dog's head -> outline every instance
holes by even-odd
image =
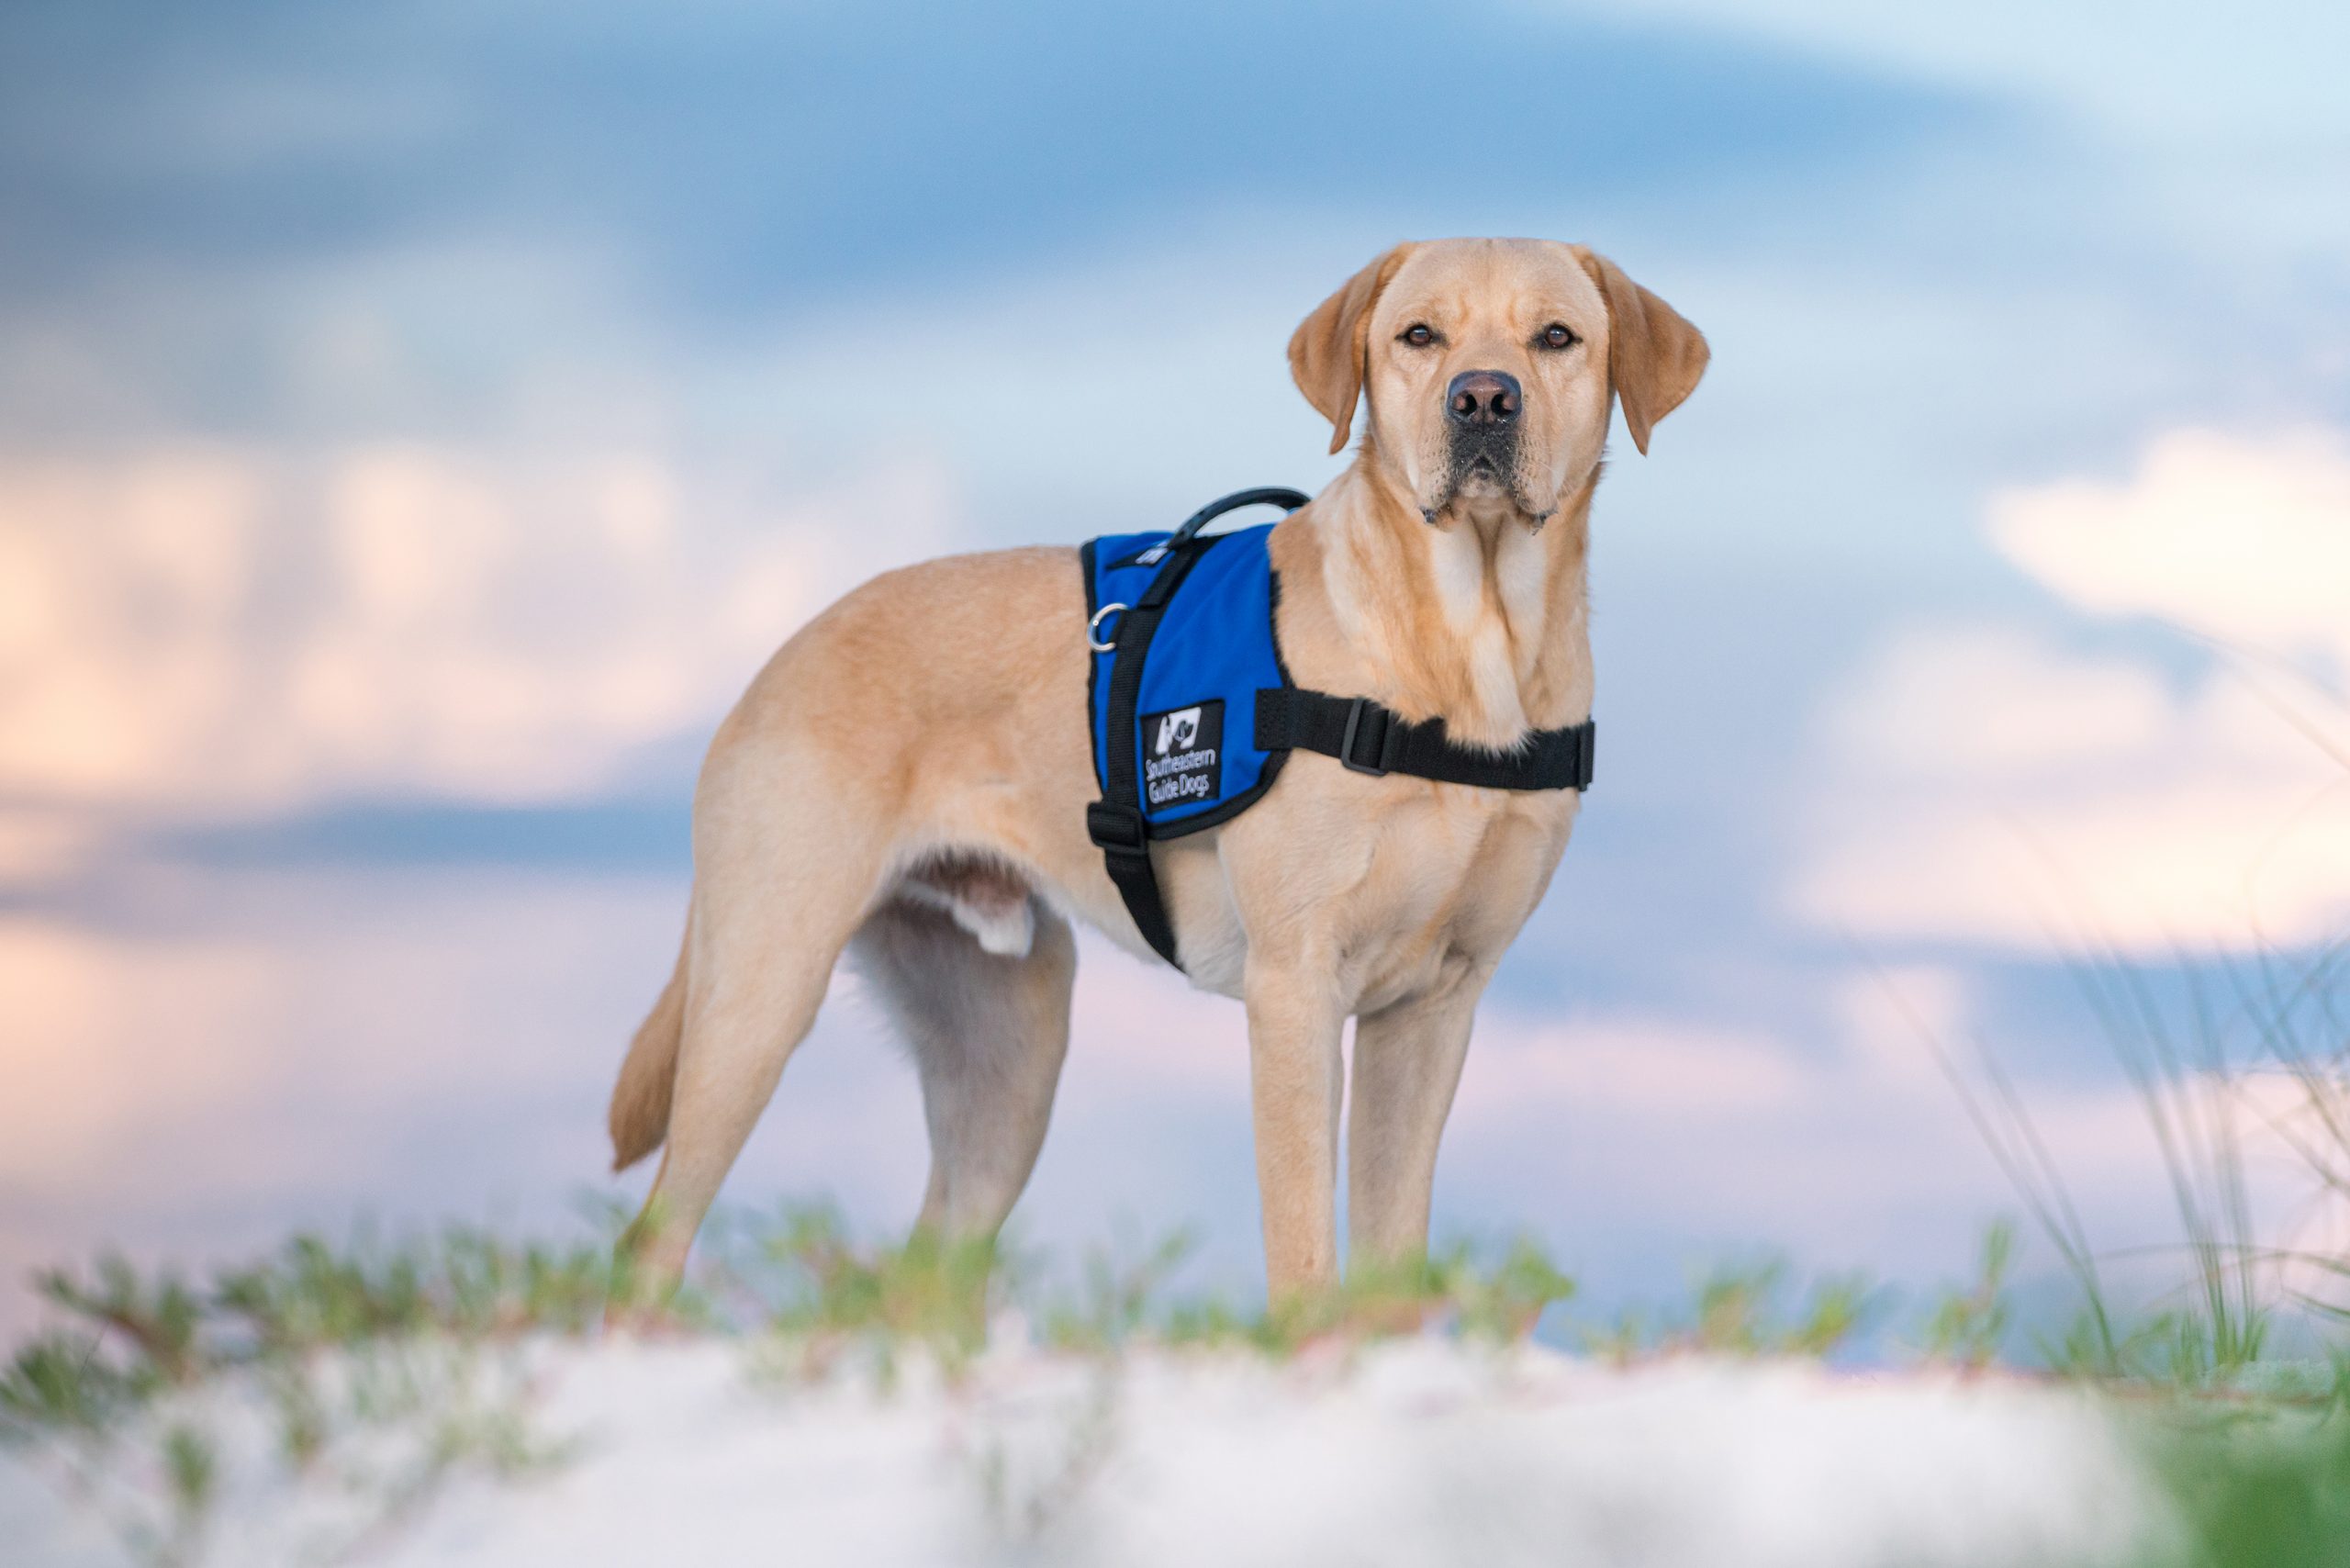
[[[1651,428],[1694,390],[1708,361],[1707,344],[1693,326],[1606,259],[1580,246],[1525,240],[1454,240],[1398,245],[1367,265],[1304,320],[1289,345],[1292,373],[1306,399],[1334,425],[1332,453],[1345,445],[1358,399],[1367,394],[1374,457],[1433,524],[1450,507],[1514,508],[1537,528],[1591,474],[1603,450],[1613,393],[1637,447],[1645,454]]]

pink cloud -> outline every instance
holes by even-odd
[[[426,791],[496,800],[561,799],[598,789],[632,748],[712,721],[798,622],[871,567],[878,537],[918,552],[947,513],[938,485],[918,468],[859,483],[856,491],[752,506],[684,465],[653,454],[551,454],[375,444],[304,461],[229,448],[169,448],[98,460],[62,457],[0,462],[0,795],[90,806],[243,812],[283,808],[340,794]],[[17,819],[10,834],[29,844],[39,826]]]
[[[2350,678],[2350,449],[2316,435],[2260,443],[2188,432],[2152,442],[2136,476],[2121,486],[2075,480],[2001,497],[1992,506],[1992,533],[2011,559],[2091,615],[2155,615],[2249,652],[2182,686],[2136,658],[2075,655],[2037,635],[1998,625],[1910,630],[1887,645],[1872,669],[1832,697],[1820,723],[1829,768],[1818,800],[1811,857],[1789,891],[1794,909],[1815,923],[1883,937],[1947,939],[2043,952],[2053,930],[2076,930],[2126,950],[2165,955],[2179,945],[2227,948],[2324,940],[2350,914],[2350,712],[2320,681]],[[2304,663],[2321,680],[2298,679],[2266,660]]]

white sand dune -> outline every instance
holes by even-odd
[[[957,1384],[916,1366],[887,1386],[863,1369],[811,1382],[750,1376],[738,1342],[542,1344],[521,1353],[538,1434],[568,1440],[563,1462],[519,1482],[471,1472],[434,1487],[406,1512],[362,1529],[364,1464],[297,1483],[266,1459],[269,1429],[249,1391],[215,1390],[193,1411],[220,1440],[224,1474],[274,1473],[268,1482],[225,1484],[199,1562],[247,1565],[341,1558],[392,1568],[576,1568],[581,1564],[1130,1565],[1134,1568],[1571,1564],[1765,1568],[2133,1563],[2169,1558],[2177,1527],[2104,1408],[2087,1394],[2004,1380],[1852,1377],[1801,1364],[1677,1361],[1617,1371],[1538,1349],[1496,1352],[1430,1338],[1272,1361],[1240,1353],[1132,1352],[1113,1363],[1035,1351],[1005,1335]],[[127,1562],[118,1540],[21,1455],[0,1458],[0,1558],[27,1567]]]

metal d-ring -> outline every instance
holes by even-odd
[[[1098,640],[1103,620],[1113,613],[1125,611],[1131,607],[1123,603],[1111,603],[1103,606],[1095,612],[1089,622],[1089,648],[1097,653],[1113,651],[1116,645],[1114,638],[1109,641]]]

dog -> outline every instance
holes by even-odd
[[[699,1224],[847,953],[867,976],[918,1065],[933,1159],[917,1229],[947,1239],[992,1238],[1022,1193],[1044,1139],[1069,1037],[1076,920],[1150,959],[1085,825],[1095,782],[1088,722],[1088,615],[1077,550],[1041,546],[942,559],[882,575],[821,612],[775,655],[715,734],[692,812],[695,878],[677,969],[630,1047],[610,1108],[616,1170],[666,1145],[644,1210],[624,1244],[652,1288],[676,1282]],[[1371,262],[1305,318],[1288,347],[1294,382],[1344,449],[1360,403],[1367,425],[1350,466],[1270,534],[1281,648],[1300,686],[1371,697],[1414,722],[1442,717],[1453,740],[1498,752],[1590,714],[1594,687],[1586,599],[1588,520],[1614,404],[1643,455],[1654,426],[1695,390],[1710,355],[1697,329],[1597,252],[1551,241],[1454,240],[1399,244]],[[1268,1290],[1275,1302],[1332,1287],[1340,1271],[1335,1208],[1345,1021],[1354,1017],[1348,1179],[1350,1260],[1383,1265],[1425,1254],[1437,1155],[1483,987],[1559,866],[1581,799],[1577,790],[1516,791],[1368,774],[1301,752],[1252,808],[1217,827],[1151,846],[1158,879],[1192,982],[1245,1004]]]

